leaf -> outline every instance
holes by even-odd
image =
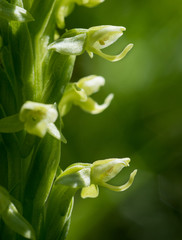
[[[0,160],[0,167],[1,171],[0,178],[0,185],[7,186],[8,186],[8,176],[7,171],[8,173],[8,167],[7,154],[4,146],[2,142],[1,141],[0,139],[0,151],[1,155]]]
[[[24,125],[19,119],[19,114],[15,114],[17,115],[14,115],[0,119],[0,132],[3,133],[10,133],[17,132],[23,130],[24,126]]]
[[[10,227],[12,230],[26,238],[31,239],[35,239],[35,236],[34,231],[30,224],[21,216],[14,205],[15,204],[10,203],[8,207],[4,213],[2,214],[2,218],[6,225]]]
[[[26,22],[32,21],[34,20],[30,13],[28,13],[25,9],[12,4],[4,0],[0,0],[0,17],[5,19],[9,21],[13,21]]]
[[[3,68],[8,78],[9,82],[11,86],[15,93],[16,91],[17,93],[17,87],[16,78],[14,70],[13,61],[12,63],[12,58],[10,50],[6,47],[3,47],[1,54],[2,60]]]
[[[16,98],[13,91],[8,79],[8,78],[5,72],[0,68],[0,98],[0,102],[3,107],[4,111],[6,115],[11,115],[16,113],[17,111],[17,103]]]
[[[24,237],[30,239],[35,239],[35,235],[34,231],[32,227],[18,211],[14,204],[10,201],[11,198],[7,190],[4,188],[0,186],[0,214],[3,220],[8,227],[12,230]]]
[[[64,90],[72,75],[74,65],[75,61],[75,56],[71,55],[72,56],[65,56],[55,52],[53,52],[50,61],[47,72],[45,78],[46,76],[47,81],[44,86],[43,98],[43,102],[48,102],[50,103],[59,102],[63,94]]]
[[[11,22],[9,25],[11,29],[9,36],[9,46],[11,46],[12,61],[13,61],[15,76],[16,74],[16,80],[18,87],[17,92],[19,89],[19,95],[22,94],[22,87],[23,89],[23,94],[25,98],[22,103],[23,95],[22,98],[21,96],[19,102],[20,100],[19,109],[23,103],[28,99],[29,100],[33,99],[33,96],[35,91],[35,87],[34,83],[35,79],[34,75],[35,73],[34,66],[34,62],[33,49],[32,42],[29,30],[27,26],[27,24],[23,23]]]
[[[64,240],[66,236],[69,228],[69,222],[71,218],[72,211],[74,202],[74,198],[75,193],[77,190],[70,187],[65,186],[61,185],[55,185],[48,200],[47,204],[46,221],[45,230],[44,235],[45,233],[44,240],[60,239]]]
[[[44,210],[44,206],[47,199],[51,190],[53,182],[55,178],[57,170],[60,160],[60,141],[54,138],[51,135],[47,134],[41,141],[34,155],[35,155],[33,160],[34,162],[28,178],[27,184],[25,188],[25,207],[26,215],[30,219],[32,219],[32,223],[39,236],[39,231],[41,227],[41,221]]]

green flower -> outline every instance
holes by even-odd
[[[97,197],[99,194],[99,186],[105,187],[113,191],[119,192],[128,189],[132,184],[135,176],[138,170],[134,170],[130,175],[128,182],[123,185],[119,186],[114,186],[110,184],[106,183],[115,177],[123,168],[129,166],[130,159],[128,158],[124,158],[120,159],[116,158],[111,158],[113,159],[100,160],[96,161],[92,164],[89,164],[77,163],[70,166],[57,178],[56,183],[57,184],[61,184],[69,186],[73,188],[82,188],[81,193],[81,197],[84,198],[89,198],[87,197],[93,198]]]
[[[85,111],[90,113],[92,114],[96,114],[100,113],[106,109],[110,104],[111,101],[113,97],[113,94],[108,95],[103,104],[100,105],[89,96],[99,91],[100,87],[104,85],[105,84],[105,80],[104,78],[100,76],[90,75],[90,76],[82,78],[76,83],[70,83],[67,87],[61,100],[59,104],[59,109],[61,116],[63,116],[67,114],[73,104],[78,106]]]
[[[125,27],[107,25],[104,25],[100,26],[92,27],[88,29],[73,29],[68,31],[64,34],[63,34],[61,38],[50,44],[48,48],[56,51],[62,54],[69,55],[79,55],[83,53],[85,51],[87,51],[90,57],[93,58],[93,54],[97,54],[103,58],[112,62],[118,61],[125,57],[128,52],[130,51],[133,46],[133,44],[128,44],[120,54],[116,55],[109,55],[102,52],[101,50],[111,45],[115,42],[123,35],[123,31],[126,31]]]
[[[24,124],[24,128],[28,133],[39,136],[40,137],[44,137],[46,133],[47,132],[54,137],[61,140],[61,136],[59,131],[55,125],[54,123],[58,117],[58,113],[56,109],[55,105],[49,104],[44,104],[35,102],[27,101],[22,107],[20,111],[19,117],[20,119]]]

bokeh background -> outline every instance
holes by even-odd
[[[72,80],[76,81],[80,78],[92,74],[105,76],[106,84],[99,93],[95,94],[94,98],[100,103],[111,92],[115,94],[115,98],[109,108],[101,114],[95,116],[87,114],[76,107],[64,118],[64,127],[63,132],[69,142],[62,147],[63,168],[74,162],[92,162],[99,159],[114,157],[131,157],[130,167],[123,170],[112,183],[120,185],[126,181],[131,171],[137,168],[138,172],[132,187],[123,193],[116,193],[100,188],[100,196],[96,199],[81,199],[79,193],[76,196],[70,232],[67,240],[138,240],[182,240],[182,234],[182,4],[181,0],[106,0],[104,3],[92,9],[76,6],[74,12],[66,19],[67,29],[78,27],[87,28],[97,25],[118,25],[125,26],[127,30],[119,41],[105,52],[114,54],[118,53],[131,41],[135,46],[125,59],[116,63],[111,63],[96,56],[91,60],[86,53],[78,57]]]

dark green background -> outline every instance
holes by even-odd
[[[62,154],[63,168],[74,162],[92,162],[99,159],[114,157],[131,157],[130,167],[122,171],[112,183],[118,185],[124,183],[133,169],[138,168],[138,173],[132,187],[125,192],[116,193],[100,188],[100,196],[96,199],[89,199],[83,200],[77,193],[73,215],[71,229],[67,240],[137,240],[178,240],[182,239],[182,4],[181,0],[106,0],[104,4],[92,9],[76,6],[75,11],[66,19],[67,29],[78,27],[87,28],[97,25],[104,25],[108,24],[125,26],[127,30],[121,39],[105,52],[114,54],[118,53],[131,41],[135,46],[125,59],[116,63],[111,63],[96,56],[91,59],[85,54],[77,58],[76,66],[72,80],[76,81],[81,77],[92,74],[103,75],[107,81],[103,89],[93,97],[101,103],[108,93],[114,93],[115,97],[109,108],[101,114],[94,116],[83,112],[78,108],[74,107],[70,113],[63,119],[65,125],[63,131],[68,141],[67,145],[63,145]]]

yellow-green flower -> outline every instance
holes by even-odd
[[[100,105],[89,96],[99,91],[100,87],[104,85],[105,84],[105,80],[104,78],[100,76],[90,75],[90,76],[82,78],[76,83],[70,83],[67,87],[61,100],[59,104],[59,109],[61,116],[63,116],[68,113],[72,105],[73,104],[78,106],[85,111],[86,111],[92,114],[96,114],[100,113],[106,109],[110,104],[111,101],[113,97],[113,94],[109,94],[105,100],[103,104]]]
[[[92,164],[89,164],[77,163],[70,166],[57,178],[56,183],[57,184],[61,184],[69,186],[73,188],[82,188],[81,193],[81,197],[84,198],[89,198],[87,197],[93,198],[97,197],[99,194],[99,186],[105,187],[113,191],[119,192],[128,189],[132,184],[135,176],[138,170],[134,170],[130,175],[128,182],[123,185],[119,186],[114,186],[110,184],[106,183],[109,181],[113,178],[125,167],[129,166],[130,159],[128,158],[121,158],[123,159],[115,158],[110,158],[112,159],[100,160],[96,161]]]
[[[50,44],[48,48],[56,51],[62,54],[67,55],[79,55],[83,53],[85,51],[87,51],[90,57],[93,58],[93,54],[97,54],[103,58],[112,62],[118,61],[125,57],[128,52],[132,49],[133,45],[134,44],[129,44],[125,47],[123,51],[117,55],[111,55],[103,53],[102,50],[103,49],[111,45],[115,42],[122,36],[124,31],[126,30],[125,27],[119,26],[105,25],[100,26],[92,27],[88,29],[73,29],[68,31],[64,34],[63,34],[61,38]]]
[[[54,104],[44,104],[35,102],[27,101],[22,107],[20,111],[19,117],[20,119],[24,124],[24,128],[28,133],[39,136],[40,137],[44,137],[46,133],[47,132],[57,139],[61,139],[61,136],[59,131],[55,125],[54,123],[58,117],[58,113]]]

